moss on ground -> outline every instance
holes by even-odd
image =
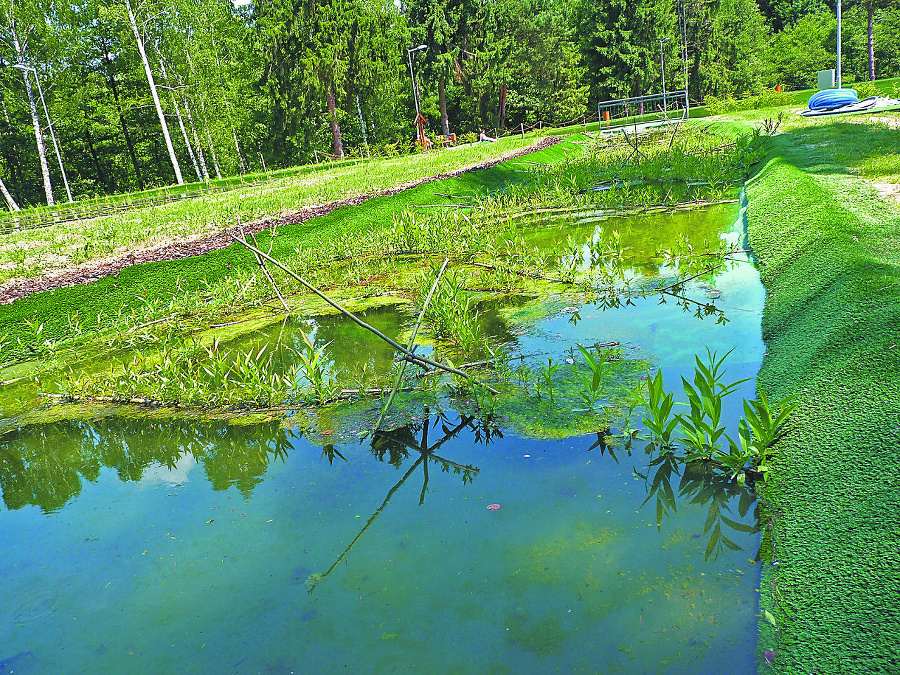
[[[784,134],[772,139],[771,154],[747,185],[750,241],[760,261],[767,296],[762,329],[768,351],[758,378],[759,389],[777,400],[796,392],[802,398],[763,491],[772,515],[772,563],[763,567],[761,608],[774,614],[778,630],[763,622],[760,648],[777,651],[772,667],[760,666],[765,673],[900,673],[900,423],[900,209],[880,199],[874,188],[835,162],[837,156],[852,165],[847,155],[879,152],[885,130],[836,122]],[[900,131],[893,132],[893,148],[900,147]],[[844,142],[847,133],[856,135],[851,142]],[[841,144],[839,154],[831,144]]]

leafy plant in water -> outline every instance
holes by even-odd
[[[703,363],[699,356],[695,357],[695,373],[693,385],[685,378],[681,378],[690,409],[687,414],[679,414],[677,418],[683,434],[683,441],[688,451],[684,459],[689,462],[700,459],[709,460],[720,450],[720,440],[727,429],[721,424],[723,399],[748,379],[741,380],[726,384],[722,380],[724,373],[722,369],[724,361],[732,350],[719,359],[707,348],[708,363]]]
[[[680,421],[674,413],[674,398],[672,394],[665,392],[662,372],[660,369],[654,377],[649,377],[647,381],[647,399],[639,395],[634,397],[642,402],[647,414],[642,421],[651,435],[651,443],[663,448],[674,448],[673,437]]]
[[[325,373],[324,364],[326,359],[325,352],[330,342],[317,347],[314,340],[305,332],[301,328],[302,345],[297,354],[300,361],[300,370],[309,382],[315,394],[316,402],[320,403],[330,397],[333,386],[332,379]]]
[[[561,364],[553,364],[552,357],[548,357],[548,361],[547,365],[542,367],[539,374],[540,380],[540,388],[536,387],[539,396],[541,395],[541,391],[545,390],[548,392],[551,402],[554,402],[553,389],[553,383],[552,379],[554,375],[559,368]]]
[[[596,355],[579,344],[578,348],[591,370],[591,374],[582,376],[583,391],[579,393],[588,410],[593,410],[595,403],[602,391],[603,382],[615,368],[615,363],[607,361],[605,353],[599,351]]]
[[[759,399],[744,402],[744,418],[740,421],[737,441],[726,436],[729,442],[729,453],[720,453],[720,462],[730,468],[738,481],[742,483],[746,480],[745,467],[751,464],[756,472],[765,473],[769,469],[768,464],[772,451],[772,447],[781,435],[784,425],[799,403],[796,398],[791,398],[772,407],[764,393],[760,392]]]

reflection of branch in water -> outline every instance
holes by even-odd
[[[419,465],[425,461],[426,457],[422,454],[404,475],[397,484],[390,489],[381,505],[375,511],[360,531],[325,573],[311,575],[307,581],[310,586],[308,593],[312,593],[318,584],[330,575],[355,545],[388,504],[391,498],[394,494],[405,482],[412,474]]]
[[[376,431],[372,441],[373,452],[382,459],[387,449],[393,465],[395,457],[400,455],[394,451],[399,447],[419,452],[420,456],[403,476],[389,491],[381,504],[370,517],[359,532],[329,568],[323,573],[310,575],[306,582],[310,585],[308,593],[312,593],[318,584],[325,580],[348,554],[389,503],[393,496],[415,471],[419,465],[423,465],[424,480],[418,504],[423,506],[429,480],[428,467],[428,460],[439,462],[445,472],[452,466],[457,473],[463,472],[463,483],[469,482],[480,470],[470,465],[460,464],[434,454],[435,450],[452,438],[456,437],[463,429],[469,428],[477,431],[473,426],[474,417],[462,417],[459,424],[452,428],[442,426],[445,434],[441,439],[429,446],[428,441],[429,419],[423,420],[422,433],[418,446],[411,443],[403,436],[411,436],[409,426],[393,431]],[[445,417],[441,415],[435,419],[435,425]]]

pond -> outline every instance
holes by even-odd
[[[5,435],[0,446],[0,487],[5,508],[0,514],[0,636],[0,672],[338,672],[512,673],[553,671],[679,673],[755,673],[759,575],[754,492],[714,472],[692,465],[671,476],[678,507],[659,513],[649,497],[653,476],[638,433],[624,438],[613,428],[553,439],[531,407],[519,416],[478,419],[448,397],[408,408],[405,425],[364,439],[366,414],[304,433],[306,426],[276,419],[256,424],[125,419],[116,415],[26,427]],[[541,299],[544,313],[515,297],[483,311],[484,330],[514,354],[563,362],[576,343],[616,343],[620,359],[663,369],[669,387],[692,373],[695,353],[734,350],[727,362],[729,380],[748,377],[725,416],[735,426],[742,397],[754,396],[753,378],[763,357],[760,323],[764,294],[752,264],[742,260],[692,283],[690,292],[712,298],[729,320],[722,324],[651,296],[612,308],[562,296]],[[585,215],[566,219],[559,230],[584,239],[599,227],[617,226],[624,240],[652,242],[664,230],[740,237],[738,208],[730,206],[613,221]],[[333,372],[388,369],[393,355],[335,317],[295,324],[343,347],[330,352]],[[373,314],[387,333],[413,318],[398,308],[381,308]],[[644,265],[628,273],[638,278],[665,272]],[[281,341],[290,339],[291,327],[277,326]]]

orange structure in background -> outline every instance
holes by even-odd
[[[417,142],[424,151],[433,147],[433,142],[425,135],[424,126],[427,122],[427,120],[421,112],[418,112],[414,122],[417,127]]]

